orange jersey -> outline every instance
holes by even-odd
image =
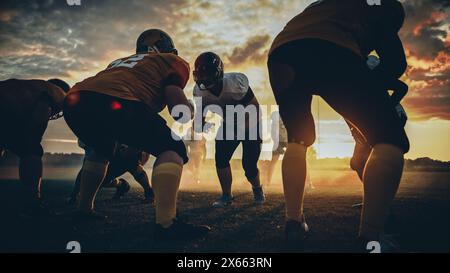
[[[320,39],[328,41],[349,49],[361,56],[367,56],[373,49],[374,42],[373,39],[378,24],[380,25],[386,16],[389,16],[388,2],[394,2],[391,0],[384,0],[380,6],[370,6],[366,0],[323,0],[315,2],[309,6],[301,13],[292,19],[275,39],[269,52],[271,52],[282,45],[292,41],[303,39]]]
[[[50,101],[53,115],[61,110],[65,95],[64,91],[57,86],[44,80],[27,80],[11,79],[4,81],[0,81],[0,107],[11,114],[20,115],[26,114],[33,110],[33,108],[37,101],[41,99],[45,96]]]
[[[190,73],[189,64],[181,58],[173,54],[165,53],[148,53],[144,54],[138,54],[117,60],[111,63],[107,68],[96,75],[76,84],[69,92],[86,91],[96,92],[127,100],[140,101],[144,103],[156,112],[160,112],[165,108],[166,104],[164,100],[164,87],[170,85],[176,85],[183,89],[187,83]]]

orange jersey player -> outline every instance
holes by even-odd
[[[142,33],[137,41],[136,54],[112,62],[104,71],[75,85],[70,91],[66,99],[64,107],[65,118],[69,126],[82,142],[94,150],[86,157],[82,168],[79,209],[79,216],[83,219],[92,219],[105,218],[94,211],[94,202],[96,194],[106,174],[110,160],[114,158],[119,143],[144,151],[156,157],[152,175],[152,184],[155,196],[156,222],[155,234],[157,239],[187,239],[203,235],[210,229],[205,226],[196,226],[185,223],[176,218],[176,199],[183,167],[188,160],[185,147],[182,141],[173,137],[173,133],[159,113],[167,106],[171,112],[175,106],[184,105],[193,111],[193,105],[188,102],[183,90],[189,78],[189,64],[178,56],[172,40],[164,31],[152,29]]]

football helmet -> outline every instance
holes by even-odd
[[[193,73],[194,79],[200,89],[205,90],[210,90],[217,86],[223,79],[224,75],[224,66],[222,61],[218,55],[212,52],[205,52],[198,56],[195,62],[195,67]]]
[[[172,53],[178,56],[178,52],[171,37],[165,32],[159,29],[149,29],[140,34],[137,40],[136,45],[136,54],[143,53],[151,52],[162,53]]]

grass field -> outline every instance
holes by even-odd
[[[360,210],[351,206],[361,201],[362,187],[353,173],[333,171],[312,171],[311,177],[317,189],[307,191],[305,202],[305,212],[311,229],[311,233],[304,246],[287,246],[283,240],[283,221],[284,205],[279,174],[275,176],[273,185],[266,189],[267,203],[260,207],[253,206],[250,186],[243,182],[241,173],[236,175],[235,184],[235,194],[236,200],[232,207],[224,209],[213,209],[210,205],[219,194],[217,178],[211,173],[202,175],[202,183],[198,185],[189,185],[189,174],[185,177],[182,190],[179,196],[179,211],[183,218],[187,218],[192,222],[211,225],[212,231],[206,238],[192,242],[158,243],[154,241],[152,235],[154,216],[154,209],[150,206],[141,203],[142,190],[134,186],[130,193],[121,200],[117,201],[110,200],[114,191],[109,189],[102,190],[97,199],[97,209],[109,216],[107,221],[98,223],[75,224],[66,217],[57,220],[42,222],[30,222],[16,217],[20,202],[15,198],[20,190],[20,183],[14,179],[5,179],[0,181],[0,212],[2,216],[0,235],[0,251],[5,252],[67,252],[66,245],[69,241],[79,241],[83,252],[347,252],[352,251],[352,245],[357,232]],[[398,232],[398,240],[405,252],[450,252],[450,173],[416,172],[406,172],[403,178],[400,190],[394,205],[396,220],[395,228]],[[65,206],[65,199],[70,192],[72,183],[67,177],[73,177],[74,170],[53,171],[54,177],[65,176],[66,179],[51,179],[44,182],[43,191],[50,206],[60,213],[68,213],[72,209]]]

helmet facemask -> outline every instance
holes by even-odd
[[[197,84],[201,90],[210,90],[215,89],[223,78],[223,72],[219,71],[216,67],[211,67],[209,70],[207,67],[203,67],[199,70],[197,70],[193,71],[194,79]]]

